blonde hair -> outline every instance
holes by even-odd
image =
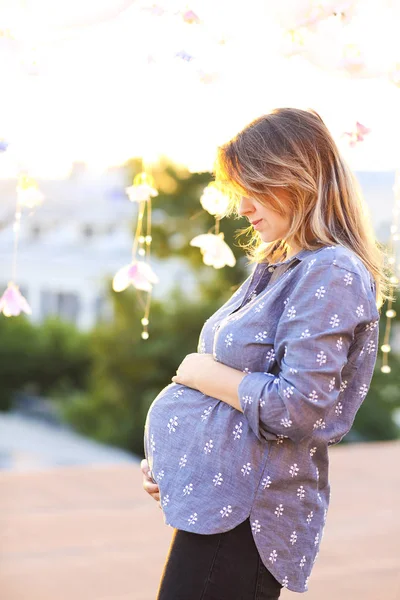
[[[251,226],[239,231],[238,235],[252,233],[248,243],[238,245],[246,250],[251,263],[285,259],[288,251],[288,240],[304,249],[315,249],[325,245],[339,244],[350,249],[359,257],[373,277],[376,285],[376,301],[379,309],[389,296],[389,272],[386,265],[386,255],[383,247],[375,238],[369,215],[358,181],[342,157],[329,131],[320,116],[313,109],[277,108],[270,113],[254,120],[228,142],[218,147],[214,170],[215,182],[229,198],[229,205],[223,216],[233,215],[240,219],[237,209],[240,197],[244,194],[275,210],[282,215],[289,213],[293,216],[286,238],[268,243],[262,242],[258,234]],[[274,188],[285,188],[289,193],[289,199],[283,204],[274,192]]]

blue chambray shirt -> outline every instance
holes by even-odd
[[[375,284],[367,269],[352,251],[338,245],[302,251],[286,261],[272,264],[260,263],[229,300],[204,323],[198,342],[198,352],[212,353],[216,361],[247,373],[239,385],[238,392],[243,413],[226,403],[181,384],[171,383],[160,392],[149,408],[144,429],[145,454],[154,479],[158,483],[165,524],[204,535],[230,530],[249,517],[254,539],[263,563],[283,586],[295,592],[307,592],[309,577],[320,547],[330,498],[328,447],[340,441],[350,429],[356,414],[368,391],[376,359],[379,315],[375,300]]]

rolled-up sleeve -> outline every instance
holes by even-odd
[[[303,275],[291,292],[277,326],[274,347],[278,370],[276,374],[261,372],[249,372],[239,384],[238,392],[241,408],[252,429],[259,439],[276,439],[283,436],[297,442],[308,436],[312,436],[315,429],[324,429],[326,416],[338,398],[342,386],[341,372],[348,359],[349,350],[355,338],[356,331],[363,331],[371,318],[371,296],[367,296],[361,275],[333,263],[316,265]]]

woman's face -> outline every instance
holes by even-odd
[[[280,239],[286,239],[286,235],[289,230],[291,218],[288,212],[283,216],[273,209],[248,196],[242,196],[239,204],[238,211],[239,215],[246,217],[253,226],[259,233],[260,238],[264,242],[273,242]],[[282,188],[275,188],[274,191],[284,205],[288,198],[288,193],[286,189]]]

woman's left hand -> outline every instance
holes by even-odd
[[[189,353],[182,361],[177,370],[176,375],[172,377],[172,381],[201,391],[201,383],[207,375],[209,371],[210,363],[214,361],[213,355],[204,353]]]

